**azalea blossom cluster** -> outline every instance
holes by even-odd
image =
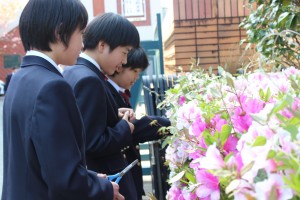
[[[171,187],[167,194],[167,199],[186,200],[198,199],[202,200],[235,199],[241,200],[246,199],[257,199],[261,200],[276,199],[282,200],[300,197],[300,71],[291,67],[283,71],[267,73],[263,71],[258,71],[241,75],[235,77],[221,69],[221,76],[195,71],[191,72],[180,78],[177,85],[166,92],[166,100],[160,105],[167,108],[167,115],[172,123],[170,130],[172,135],[165,140],[168,144],[166,152],[166,160],[171,172],[169,180]]]

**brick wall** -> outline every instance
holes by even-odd
[[[234,70],[247,62],[247,52],[244,51],[245,45],[241,46],[239,44],[240,40],[246,38],[245,30],[241,29],[239,25],[245,16],[249,15],[249,10],[244,7],[245,1],[239,0],[173,0],[174,6],[174,12],[172,26],[165,35],[164,40],[164,57],[165,71],[170,72],[179,71],[177,70],[189,71],[192,63],[197,64],[203,68],[213,67],[215,70],[218,65],[225,66]]]
[[[5,83],[5,78],[8,73],[11,73],[12,70],[10,69],[6,69],[4,68],[3,57],[4,55],[13,54],[18,54],[22,56],[26,55],[20,40],[19,34],[18,27],[16,27],[4,36],[0,38],[0,80],[4,81]]]

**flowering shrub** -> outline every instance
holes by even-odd
[[[273,72],[267,73],[260,71],[235,77],[222,70],[221,76],[204,73],[200,71],[194,71],[179,78],[178,82],[173,89],[167,90],[165,101],[159,106],[167,108],[167,115],[172,123],[170,130],[172,134],[166,140],[168,147],[166,151],[166,158],[170,171],[169,182],[171,186],[167,195],[167,199],[185,200],[199,199],[203,200],[210,199],[214,200],[221,199],[264,199],[268,200],[299,199],[300,195],[300,71],[292,67],[280,72]]]

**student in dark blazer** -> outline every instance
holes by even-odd
[[[13,75],[14,74],[18,71],[18,68],[13,68],[13,69],[12,73],[7,74],[4,88],[4,92],[5,94],[7,90],[10,82],[11,78]]]
[[[88,17],[85,8],[79,0],[30,0],[22,12],[19,23],[20,34],[24,48],[27,52],[21,63],[21,69],[12,78],[4,101],[3,114],[3,122],[4,170],[2,200],[98,200],[125,199],[118,192],[118,185],[100,177],[97,173],[86,169],[85,154],[85,138],[83,124],[72,89],[64,79],[57,66],[58,63],[69,65],[74,64],[82,46],[82,31],[86,26]]]
[[[131,162],[137,159],[139,160],[138,165],[134,166],[131,171],[135,182],[137,195],[139,200],[142,200],[142,196],[146,194],[145,193],[143,187],[143,178],[141,162],[141,156],[139,150],[139,143],[155,140],[161,139],[164,135],[158,131],[161,127],[170,126],[170,122],[167,118],[152,116],[145,116],[138,120],[134,121],[135,129],[133,133],[133,143],[123,150],[128,161]],[[139,77],[140,73],[146,69],[149,65],[147,56],[144,50],[140,47],[131,51],[128,55],[127,63],[121,67],[119,67],[115,73],[111,76],[109,76],[109,80],[107,81],[107,85],[111,92],[119,108],[125,107],[132,108],[130,104],[130,89],[135,82]],[[154,120],[157,122],[153,124]]]
[[[93,19],[87,27],[83,36],[83,43],[84,45],[83,52],[78,59],[75,66],[65,68],[64,73],[64,77],[74,90],[78,105],[82,115],[86,132],[86,148],[87,166],[89,169],[110,175],[119,172],[126,167],[128,162],[120,150],[132,143],[132,133],[135,127],[128,118],[133,118],[133,112],[131,108],[119,109],[106,85],[106,74],[113,74],[117,67],[127,62],[127,55],[130,50],[139,46],[140,41],[138,32],[135,26],[125,18],[117,14],[107,13]],[[133,179],[130,171],[119,181],[120,192],[126,199],[131,200],[137,199]]]

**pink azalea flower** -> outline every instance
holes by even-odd
[[[252,99],[247,99],[247,97],[242,95],[239,98],[241,105],[242,103],[243,111],[241,107],[237,107],[234,112],[234,114],[232,117],[232,121],[234,125],[234,126],[238,131],[242,133],[248,130],[248,129],[252,123],[252,119],[250,115],[250,114],[257,113],[262,110],[264,106],[264,102],[260,100]]]
[[[235,129],[241,133],[243,133],[248,130],[252,122],[252,118],[243,111],[242,110],[239,106],[238,108],[236,108],[233,116],[232,117],[232,121]]]
[[[272,196],[274,195],[277,200],[285,200],[290,199],[294,196],[293,195],[292,189],[288,188],[284,183],[283,177],[281,175],[277,174],[268,174],[268,179],[265,180],[257,183],[255,185],[255,194],[256,198],[262,200],[266,200],[270,199],[271,194]],[[274,190],[275,188],[275,194],[272,194],[272,189]]]
[[[176,187],[178,186],[173,185],[172,186],[169,190],[167,194],[167,199],[172,200],[184,200],[183,195],[182,197],[182,193],[180,189],[181,188]]]
[[[207,169],[222,169],[225,165],[224,161],[223,160],[222,156],[219,151],[216,147],[216,144],[213,144],[208,147],[205,157],[201,158],[200,163],[200,168]]]
[[[192,150],[194,151],[189,151],[188,155],[189,153],[189,158],[193,160],[200,158],[203,156],[200,150],[196,149]]]
[[[290,109],[295,110],[299,110],[300,108],[300,102],[299,98],[295,98],[293,104],[292,103],[292,108]],[[285,109],[280,112],[280,113],[286,117],[288,118],[292,118],[294,115],[287,109]]]
[[[288,68],[283,71],[288,77],[292,75],[299,75],[300,73],[299,69],[298,71],[295,67],[290,67]]]
[[[182,196],[183,196],[185,200],[196,200],[197,199],[197,195],[194,193],[193,193],[185,188],[182,190]]]
[[[237,153],[237,154],[233,156],[227,161],[226,166],[229,168],[233,169],[237,169],[237,172],[240,173],[242,168],[244,165],[242,158],[240,154],[241,153]]]
[[[288,109],[284,109],[279,113],[281,114],[287,118],[289,118],[289,119],[293,117],[293,115]]]
[[[198,183],[202,183],[201,184],[196,190],[196,195],[202,200],[208,199],[213,200],[218,200],[220,199],[220,195],[219,182],[218,178],[210,173],[204,170],[198,170],[200,171],[196,171],[196,179]]]
[[[206,123],[204,122],[199,118],[197,119],[196,120],[193,124],[192,124],[190,132],[189,130],[190,134],[191,135],[195,135],[193,136],[199,137],[206,128]]]
[[[248,198],[249,196],[253,197],[254,193],[252,189],[252,185],[248,182],[242,179],[240,179],[240,183],[236,189],[235,188],[234,195],[234,199],[239,200],[247,200],[250,198]]]
[[[185,96],[180,96],[179,101],[179,105],[182,106],[185,102],[186,98],[185,100]]]
[[[236,147],[238,142],[238,138],[237,138],[231,134],[228,138],[223,147],[223,148],[227,154],[232,153],[230,152],[236,153],[237,151]]]
[[[217,116],[216,114],[212,120],[211,119],[211,124],[214,126],[217,131],[221,132],[222,128],[223,125],[228,123],[227,122],[225,119],[220,118],[221,115],[219,113]]]
[[[245,101],[243,107],[246,112],[249,113],[257,113],[263,109],[265,103],[263,101],[255,99],[248,99],[246,103]]]

